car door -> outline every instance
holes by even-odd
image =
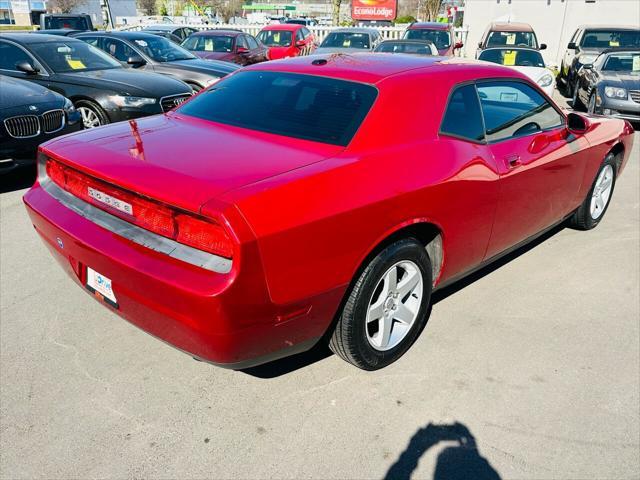
[[[443,156],[452,174],[447,181],[449,193],[445,208],[449,210],[449,216],[455,219],[456,231],[451,233],[447,241],[449,245],[455,252],[455,259],[449,258],[449,265],[453,268],[451,272],[454,276],[477,266],[483,260],[491,235],[499,192],[499,176],[498,167],[493,157],[490,147],[486,142],[481,109],[474,83],[468,82],[453,88],[448,100],[439,131],[439,144],[444,145]]]
[[[562,76],[566,78],[569,74],[569,70],[576,55],[576,50],[567,46],[562,63]],[[576,46],[579,45],[579,41],[582,33],[581,29],[577,29],[572,36],[568,44],[574,43]]]
[[[589,144],[583,136],[576,137],[569,134],[564,115],[528,82],[513,79],[480,81],[476,84],[483,115],[487,141],[500,173],[500,193],[491,240],[485,258],[489,258],[514,246],[559,221],[575,208],[588,153]]]
[[[8,41],[0,39],[0,74],[9,76],[34,82],[48,89],[51,83],[49,73],[42,63],[37,60],[30,52],[18,44]],[[22,62],[28,62],[40,71],[36,74],[28,74],[19,70],[16,65]]]
[[[256,40],[250,35],[245,35],[246,41],[249,47],[248,64],[258,63],[265,60],[265,53],[264,49],[261,49]]]
[[[238,61],[239,65],[246,65],[250,64],[251,53],[249,47],[249,45],[245,36],[242,34],[237,36],[236,41],[236,49]]]

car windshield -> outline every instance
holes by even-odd
[[[536,38],[534,32],[513,32],[491,31],[486,42],[486,47],[513,46],[523,46],[532,48],[536,48],[538,47]]]
[[[374,51],[384,53],[401,53],[408,54],[431,55],[430,45],[425,43],[402,42],[392,41],[384,41]]]
[[[318,76],[277,72],[245,71],[230,76],[179,108],[176,112],[215,122],[290,137],[343,146],[348,144],[367,114],[377,95],[377,90],[371,85]]]
[[[608,55],[604,63],[602,70],[605,71],[630,72],[636,74],[640,74],[640,51],[636,52],[618,53]]]
[[[45,17],[45,29],[63,29],[86,30],[90,30],[86,17],[77,17],[72,16],[68,17]]]
[[[597,49],[618,48],[631,48],[640,47],[640,30],[587,30],[582,39],[580,46],[586,49],[591,48]]]
[[[138,38],[131,39],[131,42],[145,54],[155,61],[163,63],[180,60],[188,60],[197,58],[187,50],[163,37],[158,36],[148,37]]]
[[[483,51],[478,58],[481,60],[507,66],[536,67],[540,67],[544,68],[545,64],[542,56],[539,51],[533,50],[490,49],[489,49]]]
[[[324,39],[319,48],[342,48],[365,49],[370,49],[370,35],[365,33],[345,32],[332,32]]]
[[[442,30],[416,29],[410,29],[405,34],[405,38],[413,40],[428,40],[434,43],[438,50],[448,49],[451,45],[451,37],[448,31]]]
[[[233,51],[234,43],[234,38],[230,36],[217,35],[213,36],[209,35],[195,35],[187,38],[182,44],[183,47],[191,51],[208,52],[216,52],[227,53]]]
[[[32,49],[54,72],[59,73],[77,72],[118,68],[122,68],[122,65],[110,56],[98,49],[80,40],[68,41],[61,40],[61,41],[31,44]]]
[[[291,46],[292,42],[292,32],[288,31],[274,30],[262,30],[257,37],[263,44],[269,47],[287,47]]]

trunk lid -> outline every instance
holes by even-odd
[[[195,118],[171,114],[115,124],[81,132],[47,142],[42,146],[43,152],[84,172],[126,189],[193,212],[198,212],[204,203],[228,191],[320,161],[339,153],[344,147],[330,145],[227,126]]]

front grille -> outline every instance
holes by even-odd
[[[45,133],[52,133],[57,131],[63,128],[65,123],[65,116],[63,110],[59,109],[60,110],[53,110],[46,112],[42,115],[42,128]]]
[[[18,116],[9,118],[4,120],[5,127],[10,135],[15,138],[25,138],[34,137],[40,134],[40,123],[38,117],[34,115],[27,115],[25,116]]]
[[[192,96],[189,94],[181,94],[167,97],[163,97],[160,102],[163,112],[166,112],[180,105],[189,99]]]
[[[633,101],[637,103],[640,103],[640,90],[630,90],[630,95]]]

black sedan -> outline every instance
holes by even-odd
[[[25,34],[1,34],[0,39],[0,73],[16,78],[28,80],[55,91],[70,99],[82,115],[84,126],[89,128],[105,124],[164,112],[189,98],[191,94],[189,87],[182,82],[160,75],[139,72],[125,68],[111,57],[82,41],[74,38],[48,35]]]
[[[241,67],[227,62],[200,59],[190,52],[163,37],[137,31],[94,32],[80,34],[75,37],[84,41],[108,53],[122,63],[141,71],[153,72],[171,76],[185,82],[196,92],[213,84],[223,77]]]
[[[616,49],[614,50],[606,50],[591,64],[585,64],[578,73],[573,101],[574,110],[587,108],[588,112],[602,114],[625,119],[636,122],[640,121],[640,49]]]
[[[82,129],[81,116],[74,107],[71,101],[60,95],[36,84],[6,76],[0,74],[0,173],[4,173],[18,166],[35,163],[37,148],[40,143],[60,135],[77,131]]]
[[[38,34],[54,35],[63,36],[72,36],[76,34],[84,32],[84,30],[68,29],[62,28],[60,29],[37,30],[29,33]]]

